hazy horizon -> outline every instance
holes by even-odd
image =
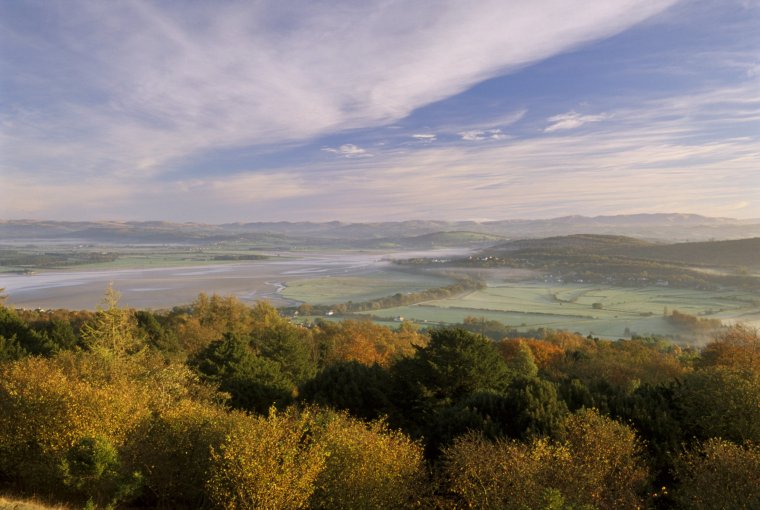
[[[529,5],[500,2],[346,2],[194,2],[190,4],[142,1],[107,3],[80,0],[65,3],[3,2],[0,11],[0,218],[195,222],[215,224],[242,221],[329,221],[370,222],[418,219],[483,221],[670,212],[742,219],[760,218],[760,140],[760,3],[746,0],[619,0],[608,2],[543,0]]]
[[[732,221],[743,223],[749,223],[760,222],[760,217],[743,218],[723,216],[710,216],[693,213],[668,212],[656,213],[641,212],[633,214],[586,215],[572,214],[563,216],[531,218],[523,217],[488,218],[457,218],[445,220],[438,218],[420,218],[414,217],[385,221],[368,221],[364,222],[347,219],[336,218],[317,221],[308,218],[287,220],[274,220],[240,219],[214,223],[198,221],[174,221],[158,218],[135,219],[117,218],[98,218],[65,220],[49,218],[0,218],[0,222],[47,222],[70,223],[150,223],[191,224],[215,226],[223,225],[267,223],[303,223],[326,224],[331,223],[352,224],[429,222],[434,223],[464,223],[469,222],[478,223],[517,222],[547,222],[571,219],[591,220],[640,217],[651,219],[666,217],[676,217],[696,219]]]

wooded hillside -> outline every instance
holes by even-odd
[[[163,312],[122,309],[111,292],[99,312],[19,312],[0,306],[0,489],[7,494],[36,495],[75,507],[194,508],[757,508],[760,503],[760,334],[742,325],[723,329],[704,349],[681,348],[655,338],[607,341],[552,330],[537,338],[509,337],[494,341],[460,327],[422,331],[405,322],[395,330],[361,321],[319,322],[308,327],[294,325],[265,302],[249,308],[232,298],[202,295],[190,306]]]

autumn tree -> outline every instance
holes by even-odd
[[[760,508],[760,445],[753,443],[739,445],[715,437],[682,454],[676,466],[676,475],[678,484],[674,492],[675,499],[680,508],[697,510],[722,509],[750,510]]]
[[[221,446],[227,436],[241,421],[247,423],[250,418],[239,412],[231,412],[220,405],[183,398],[172,405],[143,419],[128,440],[124,449],[124,455],[132,467],[142,474],[146,493],[143,497],[147,505],[162,508],[201,508],[208,499],[205,486],[211,464],[211,450]]]
[[[177,333],[184,350],[192,354],[203,348],[211,342],[220,339],[226,333],[233,333],[244,337],[250,333],[253,322],[250,309],[233,295],[225,297],[214,294],[210,297],[202,292],[191,305],[189,313],[185,313],[173,319],[178,322]]]
[[[532,349],[525,342],[519,341],[503,341],[497,343],[497,347],[504,357],[508,367],[517,377],[532,378],[538,376],[538,369]]]
[[[355,361],[368,365],[376,363],[382,366],[388,366],[395,360],[405,355],[411,355],[414,351],[414,345],[420,345],[425,343],[418,334],[406,327],[397,332],[367,320],[345,320],[338,323],[323,322],[319,324],[315,339],[320,351],[320,366],[326,366],[332,363],[344,361]]]
[[[641,446],[633,431],[623,424],[601,416],[594,411],[583,411],[565,419],[561,440],[535,439],[528,444],[503,440],[489,441],[475,434],[462,436],[444,451],[444,471],[450,490],[461,498],[464,507],[492,509],[561,508],[635,509],[641,507],[643,502],[641,494],[646,486],[647,472],[641,456]]]
[[[119,301],[120,295],[109,285],[105,297],[94,318],[84,325],[81,334],[84,342],[92,351],[108,357],[123,357],[129,354],[133,354],[145,346],[144,340],[138,336],[137,324],[132,311],[119,307]]]
[[[122,378],[102,377],[100,366],[91,354],[85,353],[82,361],[73,356],[49,359],[32,357],[0,366],[0,472],[23,489],[64,494],[73,490],[86,499],[91,489],[97,491],[103,488],[98,481],[90,478],[89,482],[78,484],[76,467],[70,462],[82,457],[88,443],[96,445],[96,451],[109,451],[123,444],[138,422],[149,413],[150,391],[144,386]],[[113,468],[100,473],[109,478]],[[88,369],[90,363],[97,368],[93,371]],[[78,475],[86,475],[81,469]]]
[[[701,354],[699,365],[703,367],[714,367],[719,366],[734,369],[749,374],[760,374],[760,331],[756,328],[739,324],[733,326],[726,331],[720,334],[711,342],[706,345]]]
[[[304,508],[315,490],[315,481],[325,466],[325,450],[309,433],[314,417],[308,412],[289,411],[285,412],[270,412],[269,416],[253,417],[236,425],[226,436],[222,444],[211,449],[211,463],[205,489],[214,507],[225,509],[249,509],[282,510]]]
[[[391,430],[381,421],[366,423],[342,413],[322,412],[314,428],[315,440],[326,453],[325,467],[315,479],[315,490],[310,501],[310,507],[316,509],[334,509],[338,510],[406,508],[413,507],[420,499],[425,490],[427,479],[421,446],[400,432]]]

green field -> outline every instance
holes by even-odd
[[[573,284],[561,285],[537,283],[517,284],[497,285],[459,297],[425,302],[420,304],[374,311],[376,317],[402,317],[424,323],[458,323],[468,316],[482,317],[522,329],[545,327],[615,338],[638,334],[676,335],[682,333],[664,317],[664,312],[675,310],[702,317],[719,319],[729,322],[738,320],[760,325],[760,296],[734,291],[705,291],[674,289],[659,287],[625,288],[606,286]]]
[[[328,305],[350,301],[361,302],[384,297],[399,293],[414,292],[449,285],[453,280],[440,276],[429,274],[404,272],[389,270],[383,270],[359,276],[335,276],[312,279],[304,279],[288,281],[286,287],[281,293],[285,298],[317,305]]]
[[[36,271],[53,269],[58,270],[73,270],[78,271],[165,268],[204,265],[212,265],[247,262],[245,258],[254,256],[260,253],[246,248],[175,246],[168,247],[142,246],[104,246],[80,248],[72,246],[43,246],[32,249],[22,249],[17,251],[29,254],[32,262],[35,255],[49,253],[68,258],[68,263],[54,263],[39,265],[34,263],[19,265],[3,265],[0,258],[0,273],[14,273],[26,270]],[[114,261],[99,261],[95,262],[81,261],[88,253],[99,252],[118,255]],[[233,260],[236,256],[243,260]]]

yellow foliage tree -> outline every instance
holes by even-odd
[[[0,470],[15,479],[21,486],[39,491],[60,489],[63,474],[58,469],[70,449],[86,438],[99,438],[117,447],[123,443],[139,421],[149,413],[148,394],[144,387],[121,380],[109,381],[88,381],[71,372],[71,366],[59,359],[26,358],[0,367]]]
[[[700,365],[704,367],[720,366],[740,371],[746,374],[760,374],[760,330],[746,325],[737,324],[731,327],[705,346],[701,356]]]
[[[316,489],[310,501],[310,508],[337,510],[407,508],[413,506],[420,498],[424,491],[426,476],[422,447],[400,432],[390,430],[383,422],[364,423],[343,413],[324,413],[320,421],[327,420],[315,433],[317,442],[327,453],[326,465],[316,479]]]
[[[313,492],[315,480],[324,467],[325,455],[323,448],[313,441],[310,432],[312,417],[309,412],[299,413],[292,410],[280,414],[273,410],[268,417],[251,417],[247,421],[236,424],[218,448],[212,448],[209,478],[206,485],[208,494],[213,504],[220,508],[231,510],[259,509],[264,510],[283,510],[304,508]]]
[[[206,501],[205,483],[208,478],[211,460],[211,450],[223,444],[227,435],[236,427],[246,423],[251,419],[242,413],[229,411],[220,406],[188,399],[183,399],[161,411],[145,418],[135,430],[125,448],[125,455],[131,465],[142,473],[148,493],[155,499],[152,503],[161,508],[198,508]]]
[[[601,509],[637,509],[643,504],[640,494],[645,486],[648,474],[641,458],[641,446],[630,428],[590,410],[585,410],[568,417],[565,421],[566,436],[563,441],[551,443],[544,439],[536,439],[529,444],[499,440],[493,443],[473,434],[462,436],[444,451],[445,472],[450,490],[462,499],[465,506],[470,508],[505,509],[543,508],[558,503]]]
[[[220,296],[214,293],[211,297],[201,292],[191,306],[191,312],[183,317],[178,327],[178,336],[183,347],[188,353],[194,353],[205,347],[213,341],[221,339],[225,333],[233,333],[243,336],[250,334],[253,323],[250,309],[234,296]]]
[[[760,445],[751,443],[740,445],[718,438],[714,438],[681,455],[676,465],[676,474],[679,484],[675,492],[675,499],[682,507],[697,510],[723,509],[747,510],[760,508]]]
[[[92,351],[100,354],[105,358],[122,357],[128,354],[133,354],[143,348],[145,344],[138,334],[137,326],[132,311],[118,307],[120,295],[109,284],[103,303],[99,308],[94,318],[83,326],[81,335],[84,342]]]

